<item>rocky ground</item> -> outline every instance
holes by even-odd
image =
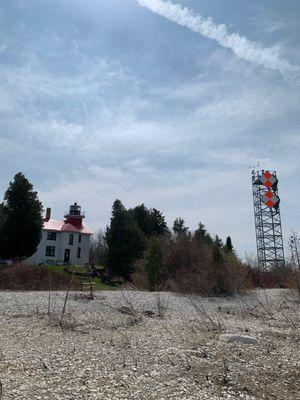
[[[156,400],[178,399],[182,400],[229,399],[300,399],[300,324],[299,306],[290,293],[280,290],[255,291],[246,296],[235,299],[188,297],[165,293],[160,294],[130,291],[110,292],[97,292],[93,301],[87,299],[83,294],[70,292],[63,312],[67,293],[25,292],[0,292],[0,378],[2,390],[2,399],[51,400],[109,399]],[[231,337],[239,334],[243,337]]]

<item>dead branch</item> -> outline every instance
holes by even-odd
[[[212,316],[211,317],[208,313],[206,309],[202,304],[200,305],[199,305],[193,300],[191,296],[188,297],[188,298],[190,302],[196,311],[198,315],[199,316],[203,319],[205,320],[207,326],[210,324],[213,328],[215,330],[222,332],[224,329],[219,319],[217,317],[216,321]]]

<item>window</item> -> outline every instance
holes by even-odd
[[[79,246],[77,249],[77,258],[80,258],[81,256],[81,249]]]
[[[57,235],[57,233],[55,232],[48,232],[47,235],[47,240],[52,240],[56,241]]]
[[[55,246],[46,246],[46,249],[45,256],[52,257],[56,256],[55,255]]]
[[[78,241],[78,243],[81,243],[81,238],[82,240],[81,234],[79,234]]]
[[[74,234],[70,234],[69,237],[69,245],[73,245],[74,239]]]

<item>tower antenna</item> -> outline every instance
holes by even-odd
[[[278,180],[276,171],[271,171],[252,169],[252,185],[255,223],[258,265],[264,270],[269,270],[275,266],[284,266],[285,264],[283,241],[280,211],[280,199],[278,193]]]

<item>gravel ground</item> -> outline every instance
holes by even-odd
[[[122,292],[97,292],[94,301],[88,299],[81,293],[70,292],[64,315],[62,312],[66,296],[63,292],[52,292],[50,296],[45,292],[0,292],[0,381],[2,385],[2,399],[51,400],[109,399],[156,400],[176,399],[181,400],[248,399],[300,399],[300,349],[299,306],[288,292],[281,290],[263,291],[254,291],[247,296],[238,298],[214,298],[186,297],[173,294],[126,291]],[[259,340],[257,345],[224,341],[224,333],[250,336]]]

